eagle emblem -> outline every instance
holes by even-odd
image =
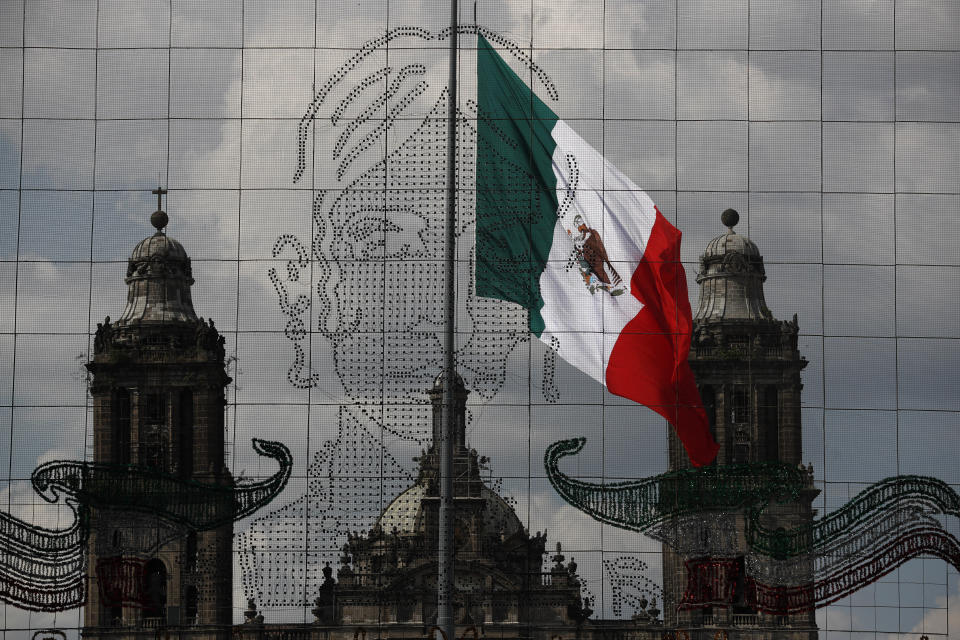
[[[584,282],[591,294],[595,294],[598,290],[606,291],[612,296],[619,296],[627,291],[627,287],[610,261],[601,237],[598,231],[588,226],[580,215],[576,215],[574,219],[576,234],[570,229],[566,229],[573,243],[573,249],[568,267],[577,266]]]

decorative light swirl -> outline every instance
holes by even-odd
[[[163,520],[176,522],[196,530],[210,529],[247,516],[264,506],[279,494],[288,482],[292,469],[292,457],[288,448],[280,442],[253,439],[253,447],[260,455],[277,460],[281,469],[263,481],[239,485],[230,480],[217,484],[196,482],[145,467],[72,461],[52,461],[36,468],[31,477],[34,490],[47,502],[58,503],[62,496],[75,515],[74,522],[67,528],[59,530],[35,526],[0,511],[0,593],[0,601],[31,611],[62,611],[80,606],[85,602],[86,564],[85,552],[90,526],[89,509],[93,507],[150,513]]]
[[[867,487],[842,507],[821,518],[787,530],[773,530],[764,528],[760,522],[759,515],[765,505],[759,504],[753,506],[746,533],[748,543],[753,550],[781,559],[807,553],[816,553],[863,522],[874,518],[877,513],[892,511],[905,505],[910,505],[924,512],[960,516],[960,496],[948,485],[939,479],[925,476],[907,475],[887,478]]]
[[[858,525],[873,521],[878,513],[895,511],[906,506],[928,513],[960,516],[960,496],[948,485],[937,478],[912,475],[887,478],[867,487],[842,507],[819,519],[788,529],[768,529],[761,524],[760,516],[769,503],[797,500],[801,489],[809,487],[809,477],[806,471],[783,463],[767,462],[726,465],[672,471],[650,478],[614,483],[595,484],[571,478],[558,469],[558,460],[581,451],[586,441],[585,437],[555,442],[546,449],[544,460],[547,475],[555,490],[571,504],[599,521],[630,530],[645,532],[668,518],[691,516],[702,512],[743,508],[747,515],[747,542],[753,551],[779,559],[818,552],[853,532]]]
[[[569,503],[601,522],[652,535],[686,558],[688,584],[679,606],[686,609],[738,602],[761,611],[782,615],[806,611],[835,602],[885,575],[906,561],[924,554],[939,557],[960,570],[960,543],[944,529],[933,515],[960,515],[960,497],[949,485],[936,478],[915,475],[890,477],[865,488],[845,505],[823,517],[786,529],[769,529],[761,523],[763,511],[773,502],[797,500],[802,489],[813,489],[808,472],[778,463],[753,463],[674,471],[645,479],[605,484],[594,484],[570,478],[558,469],[558,460],[583,450],[584,437],[554,443],[545,452],[545,467],[552,485]],[[742,550],[734,537],[738,520],[744,522],[747,546]]]
[[[255,439],[252,446],[260,455],[278,460],[280,468],[273,476],[261,481],[237,486],[231,480],[216,484],[186,479],[143,466],[69,461],[53,461],[40,466],[32,473],[32,483],[38,494],[53,503],[61,491],[83,506],[118,508],[154,514],[164,519],[184,524],[195,530],[205,530],[246,517],[272,500],[286,485],[292,471],[292,457],[287,447],[281,443]]]
[[[558,459],[580,452],[586,441],[585,437],[555,442],[545,451],[544,462],[548,477],[555,490],[571,504],[599,521],[630,530],[643,532],[670,517],[687,515],[706,510],[722,510],[796,500],[808,483],[806,471],[786,464],[772,462],[705,467],[672,471],[654,477],[615,483],[595,484],[571,478],[558,469]]]
[[[775,615],[787,615],[805,612],[828,605],[848,596],[892,571],[907,561],[922,555],[933,555],[960,569],[960,544],[955,537],[937,527],[921,526],[910,528],[885,544],[878,546],[868,555],[819,579],[788,586],[769,584],[748,573],[740,579],[744,566],[735,558],[702,558],[686,561],[688,581],[679,608],[692,609],[718,605],[742,604],[758,611]],[[736,602],[738,596],[742,596],[742,602]],[[742,583],[742,594],[738,592]]]

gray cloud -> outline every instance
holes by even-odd
[[[898,77],[902,78],[898,84],[896,96],[898,117],[903,120],[960,121],[960,84],[956,79],[956,72],[960,64],[960,54],[953,52],[898,52],[897,57]]]
[[[750,188],[764,191],[814,191],[821,189],[821,127],[819,123],[801,122],[761,122],[750,124]]]
[[[823,38],[823,48],[828,49],[892,49],[894,33],[894,12],[895,0],[835,0],[822,4]]]
[[[748,96],[747,51],[680,51],[677,58],[678,70],[678,118],[691,119],[741,120],[747,117]]]
[[[897,47],[901,49],[960,49],[960,32],[957,28],[960,23],[960,5],[950,0],[900,0],[897,4],[897,20],[895,25]]]
[[[0,86],[4,86],[4,90],[0,96],[0,117],[7,118],[19,118],[21,114],[23,83],[23,49],[3,49],[0,55]]]
[[[894,81],[895,54],[891,52],[843,52],[823,52],[823,116],[825,120],[892,120],[895,106]]]
[[[751,51],[750,56],[750,118],[756,120],[817,120],[820,115],[820,52],[792,51]]]
[[[792,0],[786,3],[779,0],[751,0],[749,20],[750,24],[750,48],[755,49],[817,49],[820,45],[820,18],[821,2],[817,0]]]
[[[746,48],[750,26],[748,21],[749,9],[749,0],[732,0],[723,4],[712,0],[678,0],[678,15],[679,47],[695,49],[735,49]]]

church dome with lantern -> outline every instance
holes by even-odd
[[[700,259],[697,282],[700,286],[699,306],[693,320],[699,323],[771,321],[772,317],[764,299],[763,284],[766,279],[762,256],[756,244],[746,236],[737,233],[734,228],[739,221],[739,215],[734,209],[727,209],[721,216],[721,221],[729,230],[710,241]]]
[[[157,232],[139,242],[133,250],[129,259],[125,281],[128,286],[127,304],[117,322],[118,328],[147,325],[196,324],[198,320],[191,298],[191,287],[194,283],[190,259],[182,245],[176,240],[167,235],[165,229],[169,219],[166,213],[162,210],[159,198],[165,190],[158,189],[158,207],[151,217],[151,223]]]

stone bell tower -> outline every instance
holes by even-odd
[[[93,360],[86,365],[92,375],[94,462],[119,467],[128,466],[142,477],[158,479],[154,486],[143,486],[143,506],[137,511],[103,507],[91,509],[88,551],[88,593],[83,638],[123,638],[152,637],[161,629],[175,630],[182,638],[227,638],[232,616],[232,523],[199,532],[188,522],[170,520],[150,507],[177,498],[150,494],[153,490],[193,482],[225,486],[234,483],[224,464],[224,387],[231,381],[225,372],[224,343],[211,321],[205,322],[196,315],[191,298],[192,264],[182,245],[164,232],[169,216],[161,209],[163,189],[157,189],[158,207],[150,219],[157,231],[136,245],[129,259],[125,281],[128,287],[127,304],[119,318],[98,324]]]
[[[720,218],[728,230],[710,241],[701,257],[696,281],[700,286],[699,304],[693,323],[693,336],[689,358],[710,423],[711,431],[720,448],[714,465],[779,461],[796,467],[802,463],[801,394],[801,372],[807,363],[797,349],[798,325],[796,314],[790,322],[775,319],[765,303],[763,285],[766,279],[763,260],[756,243],[733,230],[740,218],[736,211],[728,208]],[[730,638],[770,637],[772,629],[778,638],[817,638],[813,611],[781,616],[757,612],[744,585],[744,573],[774,574],[768,557],[751,554],[745,538],[744,513],[702,513],[696,526],[687,523],[676,532],[680,544],[663,548],[665,624],[683,629],[723,629]],[[725,598],[719,598],[710,606],[688,609],[682,606],[689,581],[690,562],[707,561],[727,570],[732,582]],[[813,488],[811,468],[806,474],[806,485],[796,501],[769,505],[763,512],[764,527],[788,529],[811,521],[814,514],[811,503],[819,492]],[[687,468],[691,465],[678,438],[671,431],[669,437],[670,470]],[[813,579],[812,563],[794,570],[794,577],[805,583]],[[683,557],[676,552],[677,546],[685,549]]]

